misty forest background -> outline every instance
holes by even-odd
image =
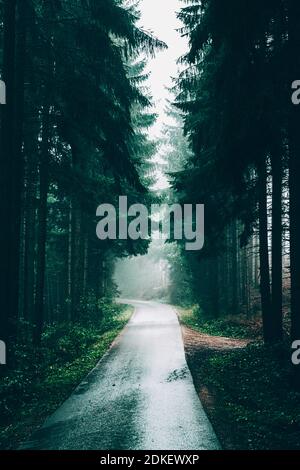
[[[7,344],[8,365],[1,368],[1,436],[6,447],[37,424],[93,365],[130,317],[129,309],[114,302],[118,294],[117,282],[125,294],[139,293],[146,299],[160,299],[191,310],[190,325],[204,325],[216,334],[232,334],[246,337],[254,324],[260,344],[250,350],[248,361],[262,352],[266,356],[275,346],[280,368],[276,368],[276,386],[284,382],[284,393],[292,393],[293,417],[284,409],[283,417],[295,439],[292,445],[297,448],[300,428],[299,399],[300,369],[291,365],[289,349],[292,340],[300,338],[300,108],[291,103],[291,82],[300,78],[300,4],[298,0],[202,0],[185,0],[178,14],[183,26],[180,32],[189,39],[189,51],[180,61],[180,73],[174,80],[167,112],[169,119],[161,142],[153,141],[149,131],[157,118],[147,83],[147,59],[168,46],[138,26],[138,2],[119,0],[1,0],[0,5],[0,71],[7,88],[7,104],[1,107],[0,180],[0,336]],[[96,207],[103,202],[118,206],[119,195],[127,195],[130,203],[205,203],[205,248],[199,253],[185,251],[184,244],[123,240],[102,242],[96,238]],[[168,175],[170,188],[159,191],[152,191],[158,170]],[[33,423],[27,419],[40,402],[43,410]],[[275,385],[265,369],[265,384]],[[163,164],[154,163],[158,153]],[[258,362],[252,372],[259,370]]]

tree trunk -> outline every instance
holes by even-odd
[[[12,246],[11,267],[10,278],[12,302],[11,308],[17,318],[19,309],[20,273],[20,253],[21,219],[21,210],[24,175],[23,129],[24,123],[24,93],[25,71],[27,30],[26,7],[26,0],[17,2],[17,23],[16,46],[16,69],[15,92],[15,126],[14,157],[12,163],[12,172],[13,176],[11,189],[12,193],[11,214],[13,224],[12,229],[11,242]]]
[[[41,151],[40,170],[40,196],[38,214],[38,229],[37,252],[37,263],[36,286],[35,316],[34,339],[34,343],[39,346],[41,341],[41,336],[44,323],[44,302],[45,280],[46,258],[47,217],[47,201],[49,185],[49,137],[50,131],[49,112],[49,107],[47,104],[43,110],[43,125]]]
[[[83,274],[82,269],[83,265],[82,261],[83,257],[82,242],[82,213],[81,204],[74,186],[72,196],[72,241],[71,274],[72,279],[71,284],[71,316],[73,320],[78,320],[80,301],[82,293],[82,284]],[[72,160],[75,177],[80,167],[80,158],[75,145],[72,145]]]
[[[24,285],[23,312],[23,318],[27,321],[32,321],[33,317],[35,284],[34,274],[35,262],[35,241],[36,211],[37,173],[37,164],[35,160],[37,149],[28,141],[28,147],[25,141],[25,148],[27,155],[26,176],[25,199],[25,235],[24,258],[24,268],[23,281]]]
[[[4,0],[3,50],[3,74],[2,78],[6,85],[6,104],[0,106],[1,110],[1,138],[0,161],[0,219],[2,223],[0,233],[1,266],[0,275],[0,315],[1,339],[7,343],[8,353],[10,348],[10,339],[15,339],[17,312],[17,305],[14,299],[18,297],[17,282],[12,282],[11,275],[14,244],[12,241],[12,235],[14,223],[11,212],[12,208],[12,199],[13,166],[14,156],[15,118],[15,30],[16,0]]]
[[[218,255],[216,258],[212,260],[212,264],[211,275],[212,275],[211,282],[211,303],[212,313],[214,318],[218,318],[220,315],[220,284],[219,286],[220,278],[220,269],[219,265],[220,263]]]
[[[232,238],[232,303],[231,307],[232,313],[234,315],[238,313],[238,258],[237,253],[238,249],[237,230],[237,221],[233,221],[232,224],[231,228]]]
[[[72,315],[72,307],[71,303],[72,293],[72,243],[73,239],[72,234],[72,202],[70,202],[69,212],[68,231],[68,274],[67,295],[67,317],[68,321],[71,321]]]
[[[281,341],[283,336],[282,300],[283,299],[282,284],[282,271],[283,267],[282,252],[282,237],[283,233],[282,228],[282,183],[283,173],[281,157],[280,153],[274,152],[271,158],[273,180],[272,178],[272,304],[273,326],[273,342]]]
[[[84,260],[83,265],[84,263],[83,270],[83,295],[85,296],[87,295],[88,275],[88,250],[89,246],[88,241],[88,235],[86,232],[84,239]]]
[[[260,274],[261,280],[260,284],[263,327],[264,339],[265,343],[272,343],[272,327],[271,304],[270,277],[269,258],[268,235],[268,224],[267,201],[267,176],[266,161],[264,161],[257,167],[258,175],[259,210],[259,233],[260,255]]]

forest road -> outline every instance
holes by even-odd
[[[186,362],[181,331],[177,316],[172,307],[154,302],[125,301],[135,306],[135,312],[129,323],[104,357],[61,407],[53,415],[48,418],[42,428],[35,433],[21,449],[80,450],[214,450],[220,448],[218,440],[199,400]]]

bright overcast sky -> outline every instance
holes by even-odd
[[[155,103],[156,111],[159,115],[159,119],[154,131],[158,135],[165,118],[163,113],[168,97],[168,92],[166,88],[172,86],[172,81],[171,77],[176,77],[178,73],[177,59],[184,54],[187,48],[186,40],[175,30],[182,26],[176,16],[176,12],[185,5],[181,0],[140,0],[140,5],[141,17],[140,24],[145,30],[150,31],[158,38],[163,41],[168,45],[168,50],[157,53],[156,58],[149,61],[149,71],[151,71],[151,76],[149,82],[151,90]]]

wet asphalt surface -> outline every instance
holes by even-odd
[[[180,326],[175,311],[169,306],[153,302],[136,302],[129,302],[135,306],[135,312],[130,322],[105,356],[62,406],[53,415],[48,418],[42,428],[35,433],[21,449],[66,450],[208,450],[219,449],[219,443],[199,400],[185,358]]]

